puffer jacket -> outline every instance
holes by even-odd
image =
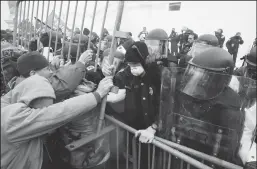
[[[55,99],[55,93],[49,81],[41,76],[35,75],[24,80],[13,89],[1,98],[1,169],[41,169],[43,158],[43,143],[44,135],[47,134],[73,120],[74,118],[79,116],[88,112],[96,106],[98,101],[93,93],[86,94],[66,100],[60,103],[56,104],[40,109],[34,109],[29,107],[29,105],[34,99],[45,97]],[[83,102],[80,100],[87,100],[87,102]]]

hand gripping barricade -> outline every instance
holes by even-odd
[[[220,156],[220,152],[230,149],[237,153],[233,148],[237,147],[237,142],[233,142],[228,145],[229,140],[237,140],[241,138],[237,132],[236,127],[218,125],[214,125],[209,121],[204,121],[204,119],[194,118],[188,115],[169,110],[170,106],[173,107],[175,103],[181,103],[176,101],[174,93],[171,92],[171,95],[165,95],[165,90],[170,91],[175,90],[179,92],[175,85],[174,88],[170,85],[166,86],[163,82],[162,89],[162,96],[166,98],[161,100],[162,105],[161,109],[160,122],[163,127],[160,131],[160,137],[156,137],[151,145],[148,147],[152,149],[152,156],[141,153],[140,143],[136,144],[137,140],[134,138],[132,162],[133,169],[140,168],[140,160],[140,156],[145,155],[149,158],[148,168],[170,168],[178,163],[173,162],[179,159],[186,164],[189,169],[192,166],[203,169],[210,169],[210,167],[193,158],[200,158],[213,163],[217,166],[233,169],[242,169],[242,167],[236,165],[211,156],[215,154],[218,157],[230,160],[227,154]],[[39,9],[39,3],[43,4],[42,10],[41,21],[48,20],[50,2],[22,1],[18,1],[16,6],[15,15],[13,43],[17,46],[17,38],[20,45],[26,47],[25,43],[33,37],[31,33],[28,37],[26,33],[32,31],[36,36],[36,32],[49,32],[49,45],[55,35],[57,40],[59,33],[63,35],[61,51],[61,56],[63,53],[64,45],[68,47],[67,57],[70,59],[71,47],[76,35],[71,34],[69,45],[65,42],[67,38],[68,30],[67,26],[70,8],[70,2],[69,0],[65,18],[64,30],[60,30],[61,24],[60,17],[64,2],[61,0],[59,15],[57,20],[52,14],[52,27],[40,21],[39,30],[35,25],[34,30],[30,29],[31,25],[27,26],[23,29],[18,29],[20,23],[24,20],[29,20],[29,13],[31,12],[31,23],[33,19],[34,6],[38,7],[35,14],[38,19]],[[104,135],[111,133],[116,127],[116,138],[110,138],[110,145],[115,141],[119,144],[120,138],[119,128],[124,129],[127,134],[127,140],[129,132],[134,134],[136,130],[109,116],[104,114],[105,110],[106,98],[104,98],[99,112],[98,117],[99,123],[92,129],[87,129],[89,136],[77,135],[63,128],[64,132],[70,137],[75,137],[75,139],[66,141],[67,152],[71,154],[76,150],[82,150],[82,153],[77,155],[83,155],[87,151],[89,156],[98,151],[90,151],[102,143],[101,141]],[[127,34],[119,31],[124,5],[124,1],[119,2],[118,11],[112,38],[110,57],[110,64],[113,60],[113,54],[115,50],[117,42],[116,38],[125,38]],[[186,144],[188,140],[198,137],[202,139],[197,139],[195,145],[203,144],[210,148],[206,150],[206,154],[202,153],[201,149],[194,150],[190,149],[190,145]],[[163,47],[158,49],[162,51],[162,55],[167,54],[168,44],[166,41],[168,39],[165,34],[165,39],[157,39]],[[156,162],[154,150],[158,148],[166,153],[157,160],[163,160],[163,164]],[[78,60],[80,47],[83,42],[82,30],[77,41],[74,43],[78,43],[77,47],[76,60]],[[182,122],[187,121],[195,125],[193,126],[188,126],[175,120],[174,123],[169,124],[167,121],[175,119],[182,116]],[[109,2],[106,3],[101,32],[103,35],[104,26]],[[87,4],[87,0],[85,2],[80,31],[83,29]],[[94,22],[96,12],[97,2],[95,4],[90,32],[93,32]],[[117,161],[117,168],[121,167],[119,152],[120,148],[117,144]],[[169,78],[162,78],[166,81],[172,82],[170,76],[175,79],[176,72],[168,73]],[[74,30],[78,1],[76,1],[74,18],[73,19],[72,30]],[[102,130],[104,117],[113,124],[105,126]],[[85,123],[89,124],[91,116],[89,114],[87,121],[81,120],[85,128]],[[95,56],[97,61],[101,47],[100,43]],[[55,44],[53,55],[56,56],[58,40]],[[90,48],[91,34],[89,34],[87,50]],[[199,134],[211,135],[214,141]],[[191,105],[190,99],[185,106],[188,109]],[[128,157],[126,160],[126,168],[130,167]],[[80,125],[78,120],[74,122],[69,125]],[[84,145],[89,147],[88,151],[83,150]],[[53,28],[53,23],[57,23],[57,28]],[[208,130],[200,128],[205,125]],[[56,0],[54,3],[54,13],[56,6]],[[44,8],[47,8],[47,14],[45,14]],[[90,123],[96,123],[95,118]],[[215,143],[215,146],[210,146],[210,143]],[[96,145],[90,146],[93,141]],[[77,169],[84,166],[78,165]],[[247,110],[253,110],[249,106]],[[49,59],[50,49],[47,58]],[[175,133],[175,137],[173,137],[172,133]],[[189,156],[182,153],[181,152],[189,154]],[[99,38],[101,43],[102,36]],[[116,168],[112,165],[111,169]],[[173,102],[167,102],[167,98],[170,101]],[[198,109],[201,109],[199,105],[198,103]],[[170,140],[176,140],[170,143]],[[56,30],[56,34],[52,33]],[[176,110],[180,110],[179,106]],[[212,132],[217,134],[209,134]],[[127,154],[129,148],[127,146]],[[75,167],[79,163],[75,163]],[[244,109],[240,110],[242,113]],[[171,134],[172,139],[169,138]],[[32,6],[32,12],[30,10]],[[206,106],[204,109],[208,109]],[[164,126],[166,124],[166,130]],[[82,164],[88,164],[87,162]],[[187,145],[188,147],[182,146]],[[222,131],[221,133],[217,132]]]

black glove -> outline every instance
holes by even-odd
[[[257,164],[256,161],[251,161],[253,162],[247,162],[244,167],[244,169],[256,169],[257,168],[256,165]]]

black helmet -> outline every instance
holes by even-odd
[[[150,31],[148,35],[147,35],[145,39],[148,40],[168,40],[168,34],[162,29],[154,29]]]
[[[200,42],[204,42],[209,45],[216,46],[220,45],[219,44],[217,37],[213,35],[209,34],[205,34],[200,36],[199,37],[197,41]]]
[[[246,71],[244,76],[251,78],[255,80],[256,80],[256,67],[257,69],[256,60],[256,47],[253,47],[248,55],[246,55],[245,60],[247,64],[246,69]]]
[[[181,82],[180,90],[184,93],[188,95],[197,99],[203,100],[207,100],[212,99],[218,96],[228,85],[231,79],[231,75],[234,68],[234,64],[232,56],[226,51],[222,49],[217,47],[213,47],[203,52],[198,54],[193,58],[189,62]]]
[[[218,44],[218,40],[216,36],[209,34],[206,34],[199,36],[199,38],[194,42],[192,47],[190,51],[186,54],[193,57],[196,55],[200,54],[202,52],[214,47],[217,47],[219,43]]]
[[[253,47],[248,55],[246,55],[246,60],[247,64],[252,65],[250,66],[255,66],[256,67],[257,66],[256,63],[256,47],[257,46]]]
[[[167,51],[168,47],[168,41],[167,43],[168,37],[168,35],[166,31],[158,28],[159,29],[154,29],[150,31],[148,35],[146,36],[145,41],[146,44],[148,48],[149,53],[149,57],[147,59],[149,63],[160,59],[164,57],[167,57],[168,53]]]

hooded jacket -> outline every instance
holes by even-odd
[[[63,102],[39,109],[30,108],[29,105],[34,99],[45,97],[55,99],[55,93],[49,81],[41,76],[35,75],[24,80],[13,89],[1,98],[1,169],[41,169],[43,158],[43,136],[48,133],[64,125],[78,116],[83,114],[83,112],[87,112],[97,105],[97,101],[93,93],[87,94],[63,101]],[[87,100],[87,102],[83,102],[80,100]]]

